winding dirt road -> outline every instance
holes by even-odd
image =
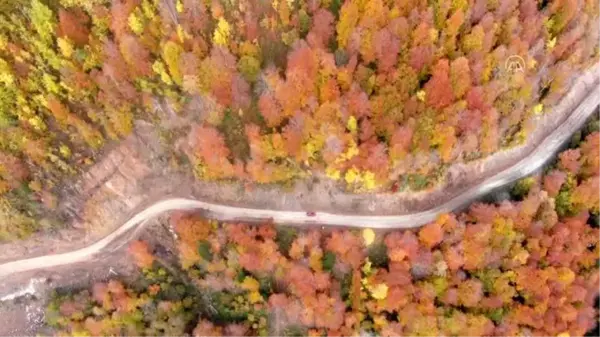
[[[484,180],[482,184],[472,188],[443,204],[425,211],[408,215],[376,216],[362,216],[338,214],[320,212],[315,214],[309,213],[235,207],[215,204],[191,199],[170,199],[158,201],[137,214],[103,239],[87,247],[66,253],[41,256],[0,264],[0,279],[13,274],[43,268],[50,268],[85,261],[116,242],[119,247],[126,243],[117,241],[131,230],[141,228],[150,219],[168,211],[199,209],[207,212],[210,216],[223,221],[242,220],[252,221],[267,220],[286,224],[361,227],[378,228],[413,228],[434,220],[440,214],[450,212],[469,203],[498,188],[534,172],[546,164],[569,138],[574,131],[580,128],[594,111],[600,100],[600,86],[585,99],[561,126],[549,134],[536,148],[531,155],[518,162],[510,168]]]
[[[535,149],[531,154],[506,170],[486,179],[479,185],[468,190],[447,202],[425,211],[407,215],[385,216],[358,216],[320,212],[314,214],[306,212],[243,208],[216,204],[191,199],[175,198],[158,201],[135,215],[112,233],[88,247],[65,253],[47,255],[14,261],[0,265],[0,279],[12,274],[44,268],[50,268],[85,261],[100,253],[109,246],[113,249],[120,247],[127,242],[123,239],[131,230],[142,228],[148,220],[169,211],[199,209],[207,212],[209,216],[223,221],[242,220],[250,221],[271,220],[277,223],[300,225],[317,225],[387,229],[394,228],[413,228],[432,221],[440,214],[449,212],[466,205],[497,188],[534,172],[546,164],[570,137],[574,131],[580,128],[595,110],[600,99],[598,90],[594,90],[571,114],[563,124],[551,132]]]

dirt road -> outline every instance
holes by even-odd
[[[372,228],[388,229],[393,228],[411,228],[420,226],[433,220],[440,214],[450,212],[479,198],[495,189],[532,173],[544,165],[551,159],[562,144],[568,141],[574,131],[580,128],[597,106],[600,99],[598,90],[595,90],[585,99],[563,124],[548,135],[534,150],[531,154],[506,170],[486,179],[479,185],[471,188],[447,202],[425,211],[411,214],[386,216],[362,216],[338,214],[322,212],[314,213],[235,207],[182,198],[167,199],[158,201],[138,213],[110,234],[93,244],[84,248],[65,253],[47,255],[0,264],[0,278],[21,272],[44,268],[50,268],[84,261],[101,252],[108,247],[115,249],[127,243],[131,230],[143,227],[147,220],[169,211],[198,209],[207,212],[209,216],[225,221],[240,220],[252,221],[269,220],[279,223],[299,225],[315,225]]]
[[[343,226],[356,227],[381,228],[410,228],[422,225],[433,220],[440,214],[450,212],[465,205],[497,188],[534,172],[546,164],[570,137],[572,133],[583,125],[600,101],[600,87],[597,87],[577,108],[562,125],[547,136],[535,149],[531,154],[508,169],[485,180],[481,184],[470,189],[445,203],[425,211],[406,215],[376,216],[362,216],[338,214],[320,212],[314,213],[245,208],[221,205],[190,199],[169,199],[159,201],[138,213],[106,237],[90,246],[67,253],[48,255],[10,262],[0,265],[0,279],[16,273],[43,268],[49,268],[85,261],[109,246],[115,248],[125,244],[123,238],[132,230],[143,226],[147,220],[169,211],[199,209],[207,212],[210,216],[223,221],[240,220],[256,221],[263,220],[271,220],[277,223],[301,225]]]

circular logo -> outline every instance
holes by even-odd
[[[513,74],[520,72],[524,72],[526,68],[525,67],[525,62],[523,58],[521,56],[517,55],[511,55],[506,59],[505,64],[505,69],[508,73]]]

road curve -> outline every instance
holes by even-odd
[[[279,223],[302,225],[317,225],[351,227],[362,227],[386,229],[397,228],[413,228],[432,221],[440,214],[450,212],[479,198],[497,188],[534,172],[545,164],[571,136],[573,132],[582,126],[598,105],[599,99],[599,90],[593,90],[570,115],[565,122],[553,131],[539,144],[530,156],[526,157],[507,169],[483,181],[480,185],[470,188],[460,195],[438,206],[425,211],[408,215],[386,216],[358,216],[321,212],[310,214],[306,212],[243,208],[210,203],[186,198],[175,198],[158,201],[138,213],[106,237],[87,247],[66,253],[54,254],[8,262],[0,265],[0,278],[13,274],[43,268],[49,268],[86,261],[134,228],[141,228],[147,220],[169,211],[199,209],[205,211],[210,216],[223,221],[242,220],[252,221],[269,220]]]

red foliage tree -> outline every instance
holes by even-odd
[[[304,140],[304,120],[306,117],[301,113],[297,113],[283,129],[283,133],[282,134],[284,138],[286,150],[293,156],[297,158],[301,152],[302,144]]]
[[[372,139],[359,145],[359,155],[354,157],[350,162],[358,168],[369,171],[375,174],[377,180],[382,180],[386,178],[389,172],[389,159],[386,145],[378,142],[377,140],[372,138]]]
[[[375,33],[373,39],[373,43],[375,51],[375,55],[378,61],[377,70],[381,73],[386,73],[397,66],[397,58],[400,47],[399,39],[395,36],[392,33],[388,28],[383,28]]]
[[[409,125],[405,125],[397,128],[393,134],[390,140],[390,157],[393,159],[401,158],[409,152],[412,141],[413,135],[413,129]]]
[[[138,6],[141,1],[139,0],[117,0],[112,2],[110,20],[110,28],[114,35],[118,41],[122,35],[129,31],[128,20],[130,15],[134,9]]]
[[[409,63],[411,67],[413,67],[416,71],[420,71],[426,66],[430,64],[433,58],[433,49],[429,46],[416,46],[410,50],[410,59]]]
[[[293,49],[288,55],[285,84],[276,88],[275,96],[283,108],[285,115],[291,115],[297,110],[303,107],[311,97],[315,96],[316,86],[316,81],[319,68],[319,64],[317,56],[309,46],[305,42],[301,41],[295,44]]]
[[[469,109],[484,111],[490,108],[491,106],[487,100],[483,87],[479,86],[475,86],[470,89],[467,94],[466,99]]]
[[[388,251],[388,255],[391,261],[400,262],[406,258],[411,259],[411,260],[415,258],[418,252],[419,248],[419,242],[416,235],[410,231],[406,231],[402,233],[398,232],[393,232],[385,236],[384,242],[387,247]]]
[[[251,41],[258,38],[259,32],[259,25],[255,15],[251,10],[246,10],[245,14],[244,15],[244,20],[246,27],[244,33],[247,40]]]
[[[184,11],[178,16],[182,26],[190,33],[200,34],[206,27],[209,22],[205,2],[197,0],[183,0],[182,2]]]
[[[275,127],[279,125],[282,121],[284,116],[283,116],[281,108],[271,93],[265,92],[260,96],[258,104],[259,109],[266,122],[269,127]]]
[[[123,84],[125,82],[129,79],[129,67],[124,59],[117,46],[113,41],[107,40],[104,45],[104,57],[103,71],[104,75],[106,75],[108,79],[113,81],[117,85]]]
[[[349,91],[344,96],[346,103],[347,110],[350,115],[354,116],[358,119],[369,115],[371,110],[370,104],[368,96],[357,83],[353,83]]]
[[[213,48],[211,51],[210,57],[204,60],[201,66],[200,80],[203,84],[203,87],[208,89],[221,105],[226,106],[230,105],[233,99],[232,94],[232,83],[234,74],[237,72],[235,56],[230,53],[227,49],[218,47],[220,48]]]
[[[600,132],[596,131],[586,137],[584,141],[580,146],[581,155],[580,162],[582,164],[581,173],[586,176],[597,175],[600,170]]]
[[[329,40],[332,36],[334,32],[334,28],[333,23],[335,19],[333,15],[330,11],[320,7],[312,17],[312,27],[307,37],[307,39],[312,47],[323,48],[327,46]]]
[[[566,180],[567,174],[559,170],[553,170],[545,175],[543,179],[543,187],[545,191],[547,191],[548,195],[552,197],[556,196],[560,190],[561,186]]]
[[[320,88],[319,94],[319,98],[321,103],[328,102],[334,102],[338,100],[340,96],[340,90],[337,81],[332,78],[328,78],[325,82]]]
[[[581,154],[579,149],[569,149],[559,154],[559,167],[564,170],[573,174],[577,174],[579,170],[581,165],[579,161]]]
[[[149,247],[147,243],[143,241],[136,240],[132,242],[129,246],[128,251],[134,259],[137,265],[141,268],[150,268],[154,261],[154,257],[150,251]]]
[[[180,212],[174,212],[170,218],[170,223],[173,228],[179,237],[180,240],[194,246],[200,241],[205,240],[208,236],[211,230],[211,225],[206,221],[193,215]]]
[[[456,246],[451,246],[444,250],[444,258],[450,270],[455,271],[462,267],[464,264],[464,260],[461,247],[460,245],[454,245]]]
[[[450,69],[448,59],[440,59],[432,70],[432,77],[426,84],[424,88],[426,93],[426,100],[427,104],[438,109],[441,109],[451,104],[453,100],[452,90],[449,90],[452,86],[449,75]]]
[[[440,224],[436,222],[423,226],[419,232],[419,238],[422,243],[427,247],[431,249],[442,241],[443,237],[443,230]]]
[[[122,37],[119,43],[119,48],[125,60],[129,66],[129,70],[131,71],[132,75],[137,77],[142,76],[150,76],[153,74],[151,66],[150,55],[149,51],[140,41],[136,36],[126,33]]]
[[[467,307],[473,307],[477,306],[479,302],[483,297],[483,285],[479,280],[475,279],[470,279],[462,282],[458,285],[458,303]]]
[[[61,8],[58,13],[59,17],[58,35],[67,37],[74,43],[79,46],[82,46],[88,43],[89,36],[89,30],[87,26],[89,22],[89,18],[85,12],[80,9],[76,9],[69,11]]]
[[[467,270],[474,270],[486,265],[489,252],[490,252],[490,246],[489,241],[492,233],[492,229],[490,223],[478,223],[466,227],[463,245],[464,253],[464,262],[465,260],[464,269]]]
[[[239,169],[233,166],[228,159],[231,153],[229,149],[226,145],[223,137],[216,128],[208,126],[195,126],[190,134],[190,141],[194,156],[201,160],[202,165],[205,165],[207,171],[204,173],[209,177],[231,177],[238,174]]]
[[[234,111],[245,110],[250,106],[251,102],[250,90],[250,86],[246,80],[237,72],[233,77],[231,83],[231,95],[232,99],[231,106]]]
[[[317,289],[317,285],[316,281],[315,276],[312,271],[308,268],[304,266],[298,264],[294,264],[291,268],[286,275],[286,279],[289,284],[292,293],[298,296],[298,297],[313,296],[316,294]]]
[[[450,75],[452,87],[455,99],[460,99],[467,93],[470,88],[471,84],[471,77],[470,73],[469,62],[467,58],[463,57],[459,57],[451,62],[450,69]]]
[[[478,149],[479,142],[477,138],[477,134],[479,133],[482,123],[482,118],[481,113],[477,110],[465,110],[459,114],[458,127],[459,134],[462,134],[462,141],[460,146],[463,151],[467,153],[477,151]]]
[[[576,204],[580,205],[585,208],[593,210],[598,208],[600,204],[600,195],[599,191],[600,181],[600,177],[596,175],[596,176],[586,179],[573,190],[572,199]]]
[[[361,238],[348,231],[334,231],[326,241],[325,247],[336,254],[341,260],[341,262],[346,263],[356,270],[361,264],[361,262],[365,255],[363,243]]]

